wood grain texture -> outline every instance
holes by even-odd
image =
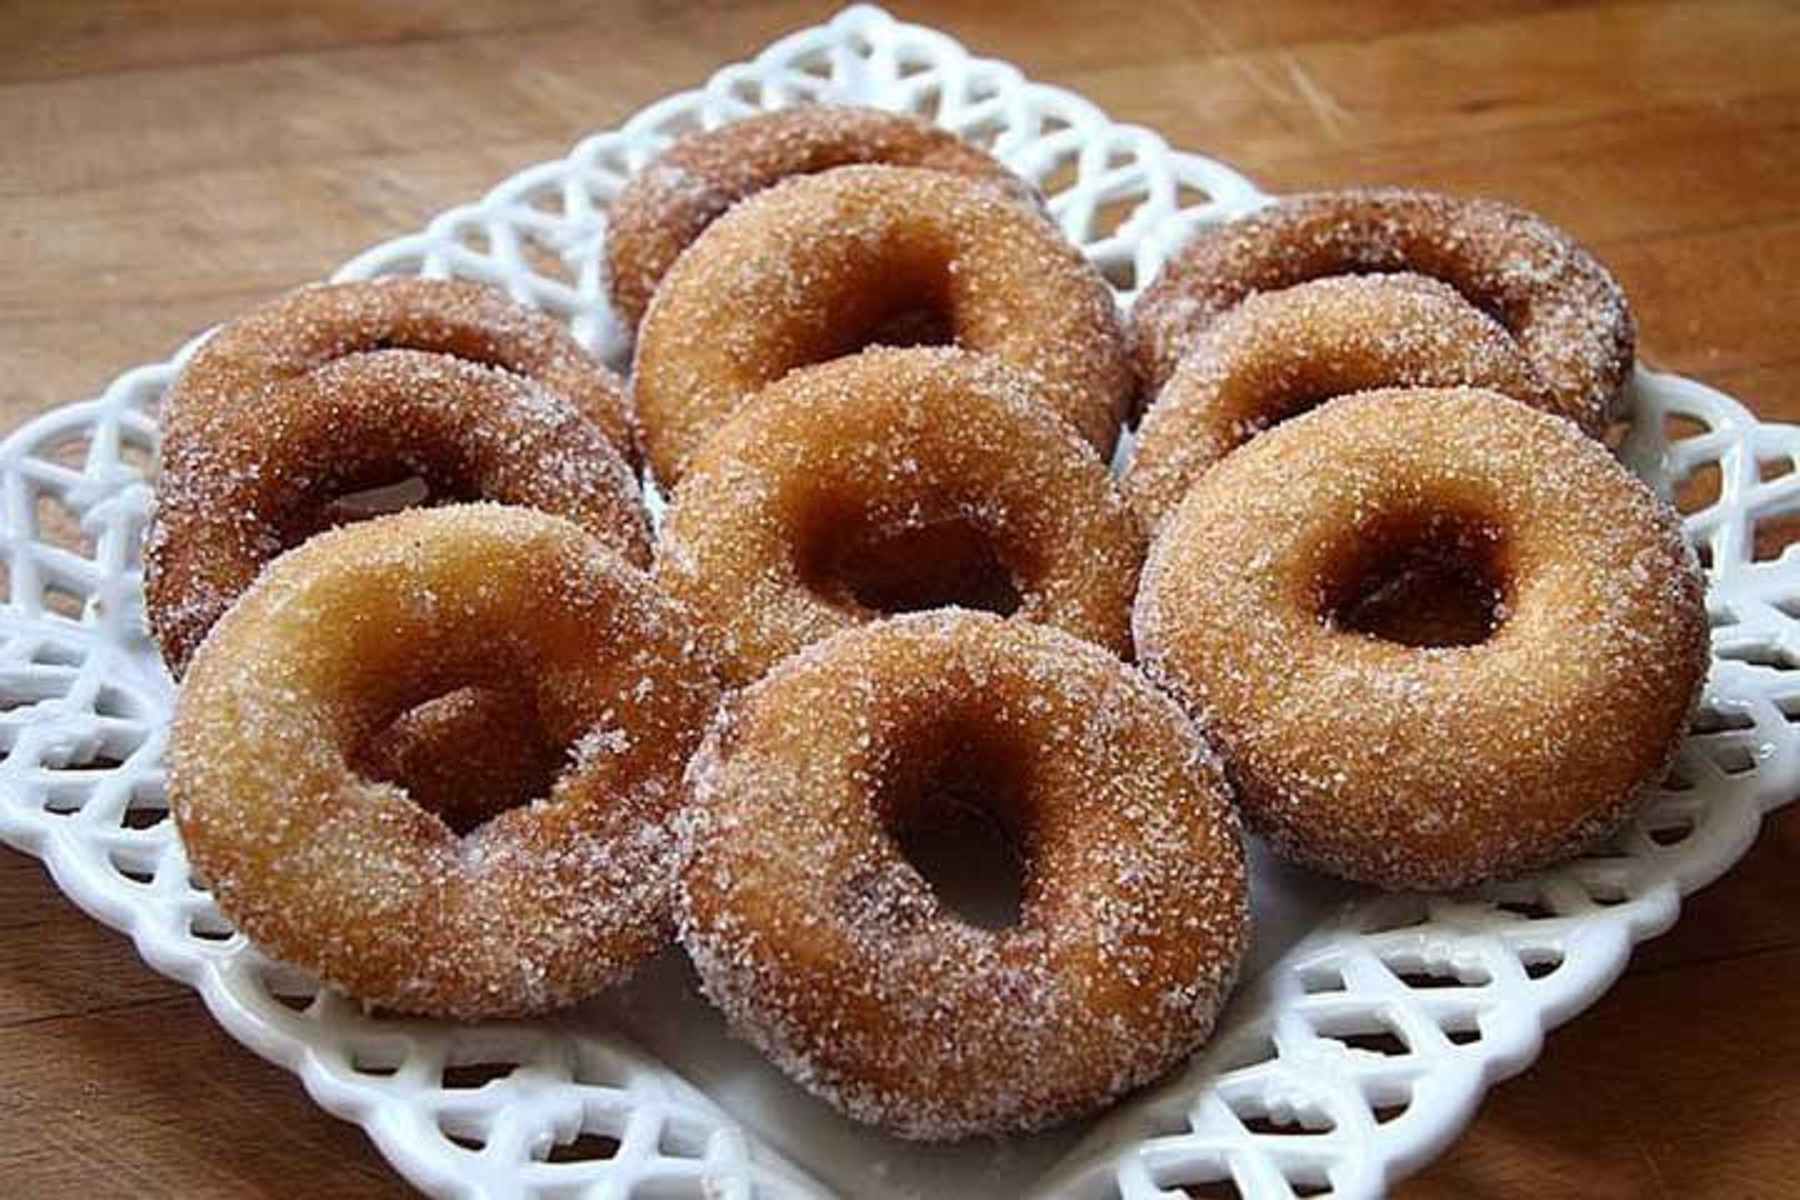
[[[165,357],[183,338],[264,295],[308,279],[489,184],[829,10],[788,0],[729,0],[679,7],[580,0],[257,4],[17,0],[0,7],[0,245],[0,427],[93,391],[126,366]],[[1058,5],[946,2],[899,4],[900,15],[942,26],[1181,144],[1220,155],[1272,189],[1388,182],[1498,195],[1541,210],[1583,237],[1618,273],[1635,299],[1648,359],[1725,385],[1770,419],[1800,418],[1800,6],[1749,1],[1548,4],[1493,0]],[[1466,1138],[1399,1194],[1410,1198],[1792,1196],[1792,1118],[1800,1091],[1800,815],[1774,818],[1746,862],[1692,902],[1676,931],[1645,948],[1608,998],[1553,1038],[1537,1066],[1494,1091]],[[0,1176],[15,1194],[372,1197],[404,1192],[356,1131],[314,1109],[295,1082],[218,1033],[196,999],[143,967],[125,941],[76,913],[31,860],[0,851]]]

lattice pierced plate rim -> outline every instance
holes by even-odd
[[[1222,1035],[1186,1070],[1102,1120],[1037,1190],[1042,1194],[1147,1197],[1228,1173],[1245,1195],[1288,1196],[1329,1183],[1336,1196],[1368,1196],[1440,1152],[1474,1112],[1484,1088],[1535,1058],[1544,1032],[1597,998],[1624,967],[1633,943],[1672,924],[1682,895],[1721,874],[1752,842],[1762,811],[1793,797],[1800,767],[1800,554],[1758,559],[1754,524],[1800,510],[1800,428],[1760,424],[1735,401],[1691,381],[1642,370],[1635,382],[1639,419],[1622,455],[1665,491],[1711,470],[1716,495],[1687,519],[1711,559],[1716,630],[1705,730],[1688,740],[1679,770],[1687,786],[1661,793],[1612,848],[1523,882],[1456,898],[1359,898],[1284,953],[1236,1002]],[[0,544],[11,598],[0,613],[0,839],[42,858],[59,887],[95,918],[130,934],[146,962],[195,988],[232,1036],[297,1074],[323,1108],[361,1125],[406,1178],[433,1194],[492,1197],[603,1194],[823,1195],[820,1183],[742,1131],[716,1104],[624,1038],[581,1031],[577,1018],[476,1030],[372,1019],[329,994],[297,1009],[311,985],[244,946],[194,887],[170,827],[136,817],[161,808],[161,722],[172,693],[142,635],[137,541],[149,492],[140,470],[154,444],[153,401],[188,351],[167,363],[125,373],[100,398],[43,413],[0,444]],[[963,132],[999,133],[997,150],[1034,179],[1069,178],[1050,206],[1127,296],[1195,224],[1248,210],[1266,198],[1223,164],[1169,150],[1151,131],[1112,123],[1088,101],[966,52],[945,35],[858,6],[644,110],[617,131],[590,136],[563,159],[522,170],[488,194],[352,261],[340,277],[410,270],[485,277],[567,318],[596,352],[617,356],[623,338],[597,300],[599,216],[593,201],[688,120],[716,123],[758,106],[823,95],[926,110]],[[587,1139],[587,1161],[548,1162]]]

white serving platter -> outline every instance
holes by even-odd
[[[143,629],[140,542],[151,495],[157,400],[183,358],[125,373],[99,397],[44,413],[0,443],[0,549],[7,594],[0,611],[0,839],[42,859],[58,886],[95,918],[128,934],[151,966],[196,988],[219,1023],[252,1050],[296,1073],[320,1106],[361,1126],[405,1178],[436,1196],[500,1198],[867,1197],[1164,1197],[1227,1180],[1245,1197],[1371,1196],[1441,1152],[1473,1114],[1487,1086],[1530,1063],[1549,1029],[1592,1003],[1623,970],[1635,942],[1669,927],[1684,895],[1719,876],[1750,846],[1764,812],[1800,791],[1800,550],[1758,558],[1756,526],[1800,510],[1800,428],[1760,423],[1736,401],[1690,380],[1639,370],[1622,457],[1666,496],[1699,474],[1718,480],[1717,498],[1685,519],[1709,572],[1715,656],[1701,711],[1670,778],[1610,845],[1533,877],[1453,896],[1385,896],[1333,883],[1253,854],[1257,925],[1251,964],[1216,1039],[1184,1069],[1097,1120],[1029,1138],[930,1149],[899,1142],[836,1117],[727,1035],[673,950],[622,991],[555,1019],[474,1027],[372,1016],[249,947],[193,882],[165,806],[162,753],[174,689]],[[1113,123],[1089,101],[968,53],[949,37],[858,6],[580,143],[566,158],[528,168],[413,234],[374,248],[337,272],[340,278],[411,272],[481,278],[566,319],[584,344],[617,363],[627,347],[604,299],[600,268],[607,201],[636,168],[682,131],[805,100],[853,102],[921,113],[987,146],[1045,191],[1052,215],[1113,281],[1124,303],[1195,227],[1251,209],[1266,197],[1220,162],[1171,150],[1150,130]]]

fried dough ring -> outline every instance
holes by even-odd
[[[1103,455],[1110,455],[1134,387],[1111,294],[1101,277],[1042,215],[955,174],[916,168],[854,165],[786,181],[746,199],[710,226],[669,271],[638,332],[633,387],[649,460],[662,483],[675,484],[703,443],[747,398],[793,369],[850,353],[892,319],[923,309],[943,317],[959,347],[994,356],[1036,377],[1038,394],[1049,409],[1074,426]]]
[[[1504,328],[1468,303],[1450,286],[1419,275],[1397,274],[1373,276],[1332,276],[1249,297],[1204,329],[1146,414],[1122,486],[1135,511],[1152,532],[1163,522],[1197,477],[1228,452],[1270,426],[1340,394],[1398,386],[1480,386],[1550,411],[1559,411],[1552,395]]]
[[[752,116],[721,127],[684,136],[632,177],[609,207],[606,248],[608,288],[614,308],[628,328],[637,326],[662,278],[687,246],[734,204],[789,177],[855,164],[883,164],[943,170],[985,181],[1022,198],[1032,195],[1029,186],[989,155],[949,131],[911,115],[850,106],[808,105]]]
[[[255,409],[227,406],[185,411],[164,442],[162,472],[147,551],[146,600],[152,628],[172,670],[179,674],[211,626],[272,557],[331,522],[330,502],[347,494],[415,474],[438,496],[493,500],[534,507],[573,519],[639,566],[649,562],[649,530],[632,475],[597,428],[559,397],[516,375],[442,355],[406,350],[383,350],[336,359],[289,381]]]
[[[179,697],[171,744],[170,801],[185,847],[227,916],[269,954],[302,965],[368,1005],[464,1020],[522,1015],[574,1002],[623,977],[667,940],[682,770],[718,700],[717,686],[679,610],[640,573],[578,526],[529,509],[471,505],[407,511],[324,533],[278,559],[238,601],[196,655]],[[398,715],[460,686],[519,687],[524,681],[548,736],[571,751],[547,798],[497,814],[463,838],[391,784],[372,781],[353,771],[345,756]]]
[[[588,355],[557,319],[517,303],[500,289],[466,280],[388,277],[369,280],[314,285],[294,290],[241,315],[216,331],[196,352],[164,399],[161,421],[164,438],[178,437],[190,417],[211,418],[222,409],[259,409],[279,386],[341,358],[375,350],[406,349],[449,356],[527,377],[566,400],[598,426],[618,453],[635,464],[634,431],[623,386],[615,375]]]
[[[879,600],[861,598],[844,584],[848,557],[898,537],[926,537],[891,574],[933,571],[921,552],[951,555],[950,527],[966,529],[1007,575],[1019,619],[1052,624],[1123,655],[1129,649],[1129,612],[1143,547],[1134,522],[1100,462],[1076,434],[1034,400],[1033,380],[993,359],[950,348],[877,349],[795,372],[758,394],[701,450],[674,496],[658,547],[657,578],[719,634],[721,669],[730,683],[748,682],[809,642],[880,615]],[[981,582],[957,579],[930,605],[971,602],[963,594]],[[891,579],[883,593],[905,592],[905,579]]]
[[[808,648],[731,701],[690,768],[695,836],[678,895],[678,921],[706,993],[737,1030],[797,1081],[849,1115],[909,1138],[937,1140],[1036,1128],[1091,1110],[1168,1070],[1205,1039],[1234,977],[1247,932],[1245,869],[1227,789],[1204,742],[1175,706],[1128,665],[1058,630],[979,614],[939,610],[860,627]],[[997,929],[974,927],[951,913],[897,847],[896,836],[932,816],[945,789],[995,816],[1025,861],[1025,893],[1018,923]]]
[[[1635,327],[1624,293],[1605,268],[1566,233],[1531,213],[1491,199],[1467,199],[1403,189],[1366,189],[1296,195],[1243,218],[1203,230],[1174,256],[1136,303],[1133,313],[1134,352],[1147,395],[1162,387],[1202,330],[1246,297],[1323,276],[1408,271],[1441,279],[1507,327],[1556,399],[1556,407],[1594,435],[1606,429],[1633,366]]]
[[[1166,523],[1151,552],[1133,618],[1138,652],[1147,670],[1202,720],[1223,754],[1248,822],[1294,860],[1351,879],[1393,888],[1447,889],[1527,871],[1575,853],[1616,827],[1667,766],[1709,665],[1702,577],[1673,512],[1575,426],[1487,391],[1441,389],[1377,391],[1338,399],[1265,433],[1209,469]],[[1394,565],[1423,550],[1472,561],[1500,593],[1497,627],[1477,645],[1407,646],[1340,625],[1335,614]]]

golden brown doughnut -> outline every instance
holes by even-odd
[[[1606,269],[1567,234],[1532,213],[1489,199],[1467,199],[1401,189],[1360,189],[1295,196],[1235,221],[1201,231],[1170,260],[1133,308],[1133,339],[1138,368],[1149,395],[1162,386],[1203,329],[1249,295],[1331,275],[1408,271],[1442,279],[1507,328],[1557,399],[1557,410],[1574,416],[1589,433],[1603,432],[1633,367],[1635,330],[1625,295]]]
[[[1175,706],[1131,668],[1089,644],[1047,627],[942,610],[863,626],[812,646],[730,701],[691,766],[693,841],[676,900],[681,932],[706,992],[735,1029],[797,1081],[855,1119],[878,1124],[904,1137],[937,1140],[1042,1127],[1084,1112],[1163,1073],[1204,1041],[1234,977],[1246,940],[1246,873],[1226,787],[1208,747]],[[1020,919],[995,930],[956,917],[897,847],[897,837],[956,804],[976,804],[997,820],[1026,863]]]
[[[151,626],[172,670],[178,675],[206,632],[269,559],[332,522],[334,498],[410,476],[422,478],[438,498],[487,499],[534,507],[570,518],[640,566],[649,561],[649,530],[632,475],[598,429],[561,398],[520,376],[439,354],[386,349],[335,359],[283,384],[254,407],[222,406],[183,411],[162,440],[162,471],[146,554],[145,595]]]
[[[1337,395],[1392,386],[1480,386],[1554,412],[1557,402],[1504,328],[1462,299],[1452,287],[1427,277],[1403,273],[1377,276],[1332,276],[1249,297],[1201,331],[1144,418],[1122,488],[1141,520],[1154,531],[1197,477],[1226,453],[1266,428]]]
[[[942,317],[958,346],[994,356],[1035,376],[1040,399],[1105,455],[1110,454],[1133,386],[1112,297],[1103,280],[1045,217],[980,185],[947,172],[888,166],[851,166],[789,180],[747,198],[710,226],[669,271],[639,330],[633,385],[647,453],[660,481],[675,483],[703,442],[751,395],[794,368],[852,353],[891,319],[923,309]]]
[[[1347,878],[1395,888],[1452,888],[1537,867],[1576,852],[1616,826],[1666,767],[1709,664],[1702,578],[1675,515],[1598,444],[1570,424],[1487,391],[1384,390],[1342,398],[1267,431],[1208,470],[1165,524],[1151,551],[1133,618],[1138,652],[1148,672],[1177,695],[1219,744],[1248,822],[1293,859]],[[1493,631],[1478,644],[1422,647],[1391,642],[1344,624],[1340,614],[1397,567],[1436,555],[1470,564],[1498,594]]]
[[[684,136],[632,177],[607,210],[607,284],[614,309],[629,328],[638,324],[659,283],[682,251],[732,205],[789,177],[855,164],[886,164],[943,170],[985,181],[1021,198],[1031,196],[1029,186],[989,155],[949,131],[911,115],[850,106],[808,105],[752,116],[721,127]]]
[[[302,287],[234,318],[206,340],[183,370],[163,402],[161,422],[165,438],[180,430],[189,417],[216,413],[219,409],[261,409],[282,385],[341,358],[373,350],[406,349],[444,355],[522,375],[559,395],[598,425],[615,450],[635,464],[634,428],[620,380],[586,353],[557,319],[520,305],[498,288],[464,280],[395,277]]]
[[[658,579],[719,634],[721,669],[729,683],[748,682],[800,647],[895,608],[979,603],[989,583],[978,574],[980,562],[993,562],[1015,596],[1018,618],[1051,624],[1122,654],[1129,649],[1129,612],[1143,547],[1136,526],[1101,462],[1071,429],[1035,401],[1032,380],[994,359],[952,348],[876,349],[791,373],[745,406],[701,449],[674,495],[658,545]],[[946,561],[970,568],[960,577],[944,578]],[[858,558],[895,577],[872,580]]]
[[[171,741],[170,801],[187,852],[230,920],[271,955],[303,966],[367,1004],[464,1020],[517,1015],[568,1004],[622,978],[667,940],[682,771],[718,701],[717,686],[682,614],[646,577],[576,525],[536,511],[483,504],[407,511],[325,533],[277,559],[223,618],[193,660],[178,701]],[[397,787],[358,775],[345,756],[400,714],[461,687],[528,688],[546,734],[569,754],[547,797],[499,813],[462,838]]]

